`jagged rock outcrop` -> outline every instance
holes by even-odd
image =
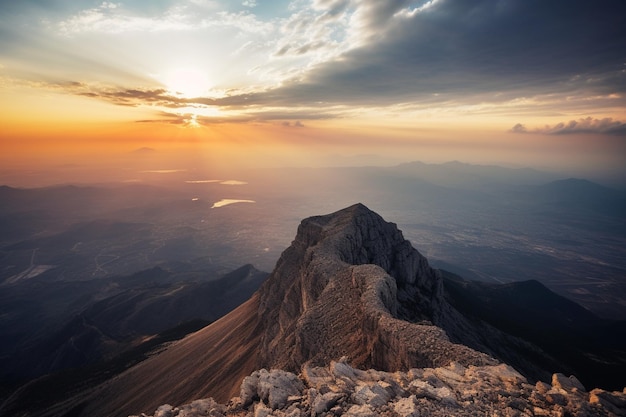
[[[350,363],[358,367],[394,370],[428,366],[442,366],[454,360],[464,364],[494,364],[494,360],[465,346],[450,342],[445,332],[429,323],[418,324],[417,321],[431,319],[444,301],[442,281],[438,271],[430,268],[426,259],[405,240],[395,224],[387,222],[361,203],[329,215],[311,217],[303,221],[291,246],[282,254],[273,273],[260,290],[259,318],[263,327],[259,363],[260,367],[278,367],[296,372],[304,362],[324,365],[344,355],[350,358]]]
[[[324,366],[328,361],[346,355],[353,366],[386,370],[399,370],[413,367],[442,366],[454,360],[464,364],[492,364],[496,362],[482,352],[511,364],[534,380],[549,378],[553,370],[571,371],[533,344],[499,330],[482,321],[470,321],[447,301],[440,271],[431,268],[426,259],[403,236],[394,223],[388,222],[362,204],[355,205],[328,215],[311,217],[302,221],[292,245],[284,251],[273,272],[260,291],[259,317],[263,326],[258,367],[277,367],[296,372],[305,361]],[[551,365],[548,370],[537,365],[538,360]]]
[[[189,404],[177,407],[162,405],[154,412],[153,417],[261,417],[296,417],[339,416],[362,417],[386,416],[390,417],[449,416],[534,416],[559,417],[626,416],[626,392],[611,392],[595,389],[590,392],[573,376],[554,374],[550,384],[543,382],[529,384],[526,378],[506,364],[492,366],[463,366],[455,362],[445,367],[414,369],[403,372],[390,372],[356,369],[341,360],[326,367],[304,367],[299,375],[279,370],[259,370],[242,381],[239,397],[234,397],[226,404],[220,404],[211,398],[193,401]]]

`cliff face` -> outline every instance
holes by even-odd
[[[445,366],[451,359],[463,364],[494,364],[496,358],[514,366],[533,380],[550,378],[551,370],[571,371],[533,344],[497,329],[482,320],[469,320],[448,302],[440,271],[432,269],[425,258],[406,240],[396,226],[361,204],[357,204],[332,214],[307,218],[300,225],[295,239],[279,260],[274,271],[259,291],[260,304],[259,309],[261,348],[259,352],[259,367],[276,367],[296,372],[305,361],[321,365],[344,355],[354,367],[397,370],[421,367]]]
[[[430,324],[417,324],[421,320],[431,320],[444,302],[442,280],[438,272],[429,267],[427,260],[415,250],[393,223],[388,223],[360,203],[333,214],[308,218],[301,223],[295,241],[282,255],[274,271],[260,290],[259,318],[263,328],[261,332],[260,366],[297,370],[305,361],[321,365],[342,356],[347,356],[351,364],[358,367],[394,370],[420,366],[443,366],[453,359],[461,363],[488,364],[496,361],[462,345],[452,344],[442,330]]]

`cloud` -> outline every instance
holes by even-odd
[[[192,114],[178,114],[166,112],[161,111],[156,113],[156,118],[152,119],[148,119],[136,120],[137,123],[159,123],[177,125],[189,125],[192,120]]]
[[[82,97],[86,97],[108,102],[114,105],[132,107],[150,107],[155,109],[155,119],[136,120],[140,123],[160,123],[195,126],[222,123],[237,123],[279,121],[294,121],[289,124],[295,127],[303,127],[302,120],[323,120],[336,118],[347,110],[328,106],[323,109],[316,107],[303,107],[291,108],[287,106],[270,108],[263,105],[263,101],[259,99],[257,94],[247,94],[219,97],[205,97],[185,98],[173,94],[163,87],[139,89],[74,81],[53,81],[27,84],[39,88],[44,88],[55,91],[60,91]],[[238,110],[236,114],[225,112],[218,116],[209,116],[203,115],[203,109]]]
[[[143,32],[188,31],[216,27],[231,27],[244,32],[260,33],[274,30],[274,25],[270,22],[261,21],[248,11],[236,12],[230,12],[219,10],[215,2],[196,0],[185,3],[178,3],[158,14],[151,15],[134,12],[125,8],[122,3],[104,2],[93,8],[82,10],[57,23],[56,27],[61,34],[69,36],[85,33],[96,33],[117,34],[127,32]],[[253,0],[246,0],[243,5],[249,8],[254,8],[257,3]]]
[[[323,5],[313,4],[312,8],[299,9],[288,17],[277,21],[276,26],[281,29],[275,41],[275,48],[271,57],[275,58],[266,63],[264,67],[281,66],[288,62],[291,66],[289,72],[299,74],[306,72],[312,66],[322,62],[327,62],[340,55],[354,46],[348,38],[349,23],[346,7],[350,1],[327,2]],[[298,59],[290,62],[285,59]]]
[[[300,121],[299,120],[294,122],[293,123],[288,121],[283,122],[282,125],[285,127],[294,127],[299,128],[304,127],[304,124]]]
[[[274,22],[267,22],[260,20],[253,14],[248,11],[236,12],[232,12],[220,11],[214,15],[202,20],[197,24],[196,28],[227,27],[237,29],[239,32],[244,33],[262,35],[266,35],[275,31],[276,29]]]
[[[522,124],[518,123],[510,130],[510,132],[517,133],[527,133],[528,131],[526,127]]]
[[[542,94],[557,94],[575,101],[580,97],[614,94],[624,96],[626,86],[624,73],[626,30],[621,17],[626,11],[626,4],[611,0],[600,0],[599,4],[581,0],[573,0],[565,7],[539,0],[512,0],[504,2],[496,0],[419,2],[402,0],[380,2],[359,2],[317,1],[316,5],[329,11],[336,7],[348,16],[337,26],[340,55],[330,55],[293,79],[284,81],[279,87],[245,99],[275,104],[308,105],[315,103],[359,105],[429,102],[436,93],[439,102],[454,100],[474,101],[478,97],[495,102]],[[277,51],[277,55],[297,54],[305,44],[288,39]],[[310,31],[316,21],[300,16],[299,25]]]
[[[113,87],[104,87],[94,86],[82,83],[71,82],[65,85],[66,90],[76,95],[103,100],[118,105],[135,107],[145,105],[159,106],[171,108],[177,108],[190,106],[185,100],[170,94],[165,88],[147,89],[129,89]]]
[[[85,32],[95,32],[118,33],[132,31],[144,31],[151,32],[167,30],[185,30],[193,27],[186,12],[184,7],[172,7],[160,16],[153,17],[133,15],[123,8],[121,3],[105,2],[96,7],[83,10],[60,22],[57,27],[62,34],[69,35]]]
[[[577,120],[572,120],[566,123],[562,122],[554,125],[547,125],[541,128],[529,130],[523,125],[518,123],[511,130],[511,132],[518,133],[536,133],[552,135],[584,134],[600,134],[626,136],[626,123],[610,118],[596,119],[588,117]]]
[[[78,11],[49,25],[67,36],[66,41],[96,38],[106,46],[111,34],[134,31],[148,32],[147,38],[154,39],[152,32],[178,31],[167,44],[208,56],[207,48],[199,40],[210,33],[213,39],[223,36],[230,49],[216,50],[216,61],[246,80],[245,88],[226,90],[219,96],[184,98],[158,87],[106,86],[102,77],[99,83],[57,86],[71,93],[126,106],[154,106],[166,111],[191,107],[211,107],[238,111],[237,116],[207,118],[206,123],[222,120],[312,120],[318,112],[323,118],[340,117],[355,108],[395,108],[472,107],[473,111],[512,111],[513,107],[528,112],[570,108],[581,114],[590,109],[626,107],[626,31],[623,18],[626,13],[626,3],[616,0],[570,0],[565,6],[543,0],[380,0],[316,0],[291,2],[286,17],[263,18],[253,13],[269,6],[262,2],[247,0],[226,6],[207,0],[167,2],[168,8],[132,6],[128,3],[102,2],[95,7]],[[90,55],[92,62],[80,66],[89,69],[87,80],[112,71],[97,68],[108,56]],[[132,60],[135,55],[115,61],[115,65],[135,69],[151,63]],[[241,11],[244,2],[259,6]],[[145,38],[131,37],[140,47]],[[75,62],[79,58],[67,57],[62,63]],[[234,76],[227,81],[229,88],[236,84]],[[293,115],[293,108],[298,108],[297,118],[281,117]]]
[[[208,116],[202,114],[201,106],[196,112],[190,112],[184,107],[179,113],[175,110],[171,111],[155,111],[155,118],[137,120],[136,123],[158,123],[190,127],[207,126],[228,123],[251,123],[280,122],[283,126],[299,128],[306,127],[302,120],[323,120],[336,118],[338,115],[337,110],[331,109],[325,112],[314,109],[300,109],[296,111],[292,110],[279,111],[275,110],[259,109],[242,113],[233,114],[226,112],[222,114]]]

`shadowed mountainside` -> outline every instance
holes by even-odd
[[[552,358],[558,358],[558,361],[546,362],[546,356],[527,356],[542,368],[576,375],[587,386],[600,387],[613,390],[622,389],[626,381],[626,322],[601,319],[579,305],[553,292],[537,281],[533,280],[516,282],[508,284],[493,284],[465,280],[443,270],[447,300],[468,320],[476,325],[484,323],[538,346]],[[510,357],[511,346],[491,344],[493,355],[523,369],[516,361],[516,357]],[[454,340],[455,334],[449,328],[448,333]],[[542,374],[541,379],[546,380]]]
[[[78,379],[88,378],[90,367],[100,367],[103,361],[115,359],[163,332],[194,320],[205,324],[216,320],[236,307],[250,297],[269,274],[257,270],[251,265],[246,265],[219,278],[212,277],[209,273],[166,270],[158,267],[125,277],[116,277],[98,284],[108,288],[111,295],[99,300],[95,297],[83,293],[81,303],[87,305],[65,319],[64,324],[58,328],[40,329],[35,311],[32,317],[22,314],[11,314],[10,306],[5,306],[7,312],[1,328],[6,335],[13,336],[13,344],[3,349],[0,356],[1,376],[4,384],[15,385],[28,379],[71,369]],[[19,287],[12,291],[4,290],[2,301],[11,298],[12,303],[35,301],[45,305],[46,290],[55,286],[38,283],[39,292]],[[46,385],[59,385],[58,379],[54,375],[35,382],[41,392],[47,390]],[[77,282],[62,286],[69,296],[85,283]],[[67,375],[63,375],[64,384],[72,384]],[[21,332],[13,335],[8,329]],[[20,322],[16,324],[11,321],[11,317]],[[79,370],[87,366],[83,373]],[[41,335],[35,337],[37,330]]]

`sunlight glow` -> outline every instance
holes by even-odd
[[[177,68],[165,74],[161,81],[163,82],[169,91],[171,93],[184,98],[194,98],[206,96],[209,90],[212,86],[208,78],[203,71],[192,68]]]

